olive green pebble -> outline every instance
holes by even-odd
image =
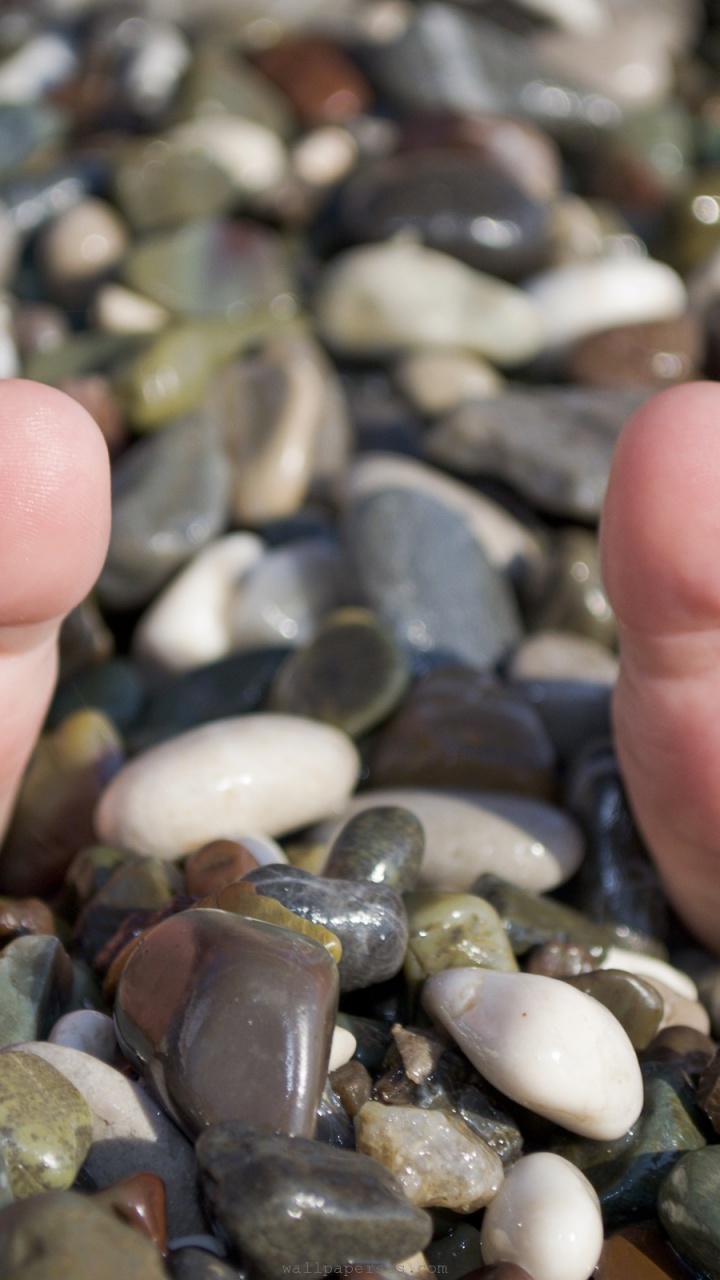
[[[509,972],[517,972],[518,966],[500,918],[490,903],[476,895],[422,891],[405,894],[404,900],[408,916],[410,932],[404,967],[406,978],[411,982],[420,982],[432,975],[451,968],[471,966]]]
[[[720,1146],[712,1145],[689,1153],[680,1160],[661,1186],[658,1201],[658,1212],[661,1222],[678,1252],[714,1280],[720,1280]]]
[[[89,1107],[82,1095],[61,1073],[40,1057],[19,1051],[8,1051],[0,1054],[0,1150],[7,1165],[11,1191],[16,1199],[24,1199],[41,1191],[64,1190],[72,1185],[90,1147],[93,1124]],[[0,1274],[7,1275],[0,1265]]]
[[[638,976],[618,970],[596,970],[591,972],[565,978],[567,982],[600,1002],[619,1020],[636,1051],[645,1049],[652,1041],[660,1026],[664,1011],[664,1001],[656,989]]]

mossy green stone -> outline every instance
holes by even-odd
[[[566,978],[567,982],[602,1003],[621,1022],[635,1050],[642,1050],[649,1045],[659,1028],[664,1012],[664,1000],[652,985],[636,975],[617,970],[596,970]]]
[[[43,1059],[30,1053],[11,1051],[0,1054],[0,1149],[7,1165],[12,1193],[16,1199],[23,1199],[41,1191],[66,1189],[72,1185],[90,1147],[93,1128],[92,1114],[81,1093],[58,1071]]]
[[[72,963],[58,938],[44,935],[28,935],[16,938],[6,946],[0,954],[0,1048],[27,1041],[45,1038],[56,1020],[70,1009],[72,1001],[73,975]]]
[[[405,894],[404,900],[408,916],[410,933],[404,968],[408,981],[419,982],[434,974],[452,968],[471,966],[509,972],[517,971],[518,965],[499,916],[490,903],[475,895],[423,891]]]
[[[714,1145],[690,1153],[682,1158],[662,1184],[658,1199],[658,1215],[673,1244],[680,1254],[714,1280],[720,1280],[720,1146]]]

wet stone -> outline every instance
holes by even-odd
[[[606,1240],[595,1272],[596,1280],[688,1280],[688,1270],[655,1224],[650,1220],[647,1224],[633,1224],[611,1234]]]
[[[659,1028],[664,1012],[664,1001],[652,985],[635,975],[616,970],[596,970],[577,976],[568,976],[565,980],[578,989],[598,1000],[610,1010],[625,1029],[634,1047],[640,1051],[649,1045]]]
[[[354,991],[382,981],[395,975],[402,965],[408,938],[407,916],[400,894],[387,885],[360,881],[332,879],[312,875],[297,868],[276,866],[260,867],[247,877],[260,893],[276,899],[295,913],[328,929],[340,939],[343,951],[339,967],[341,991]]]
[[[158,858],[148,857],[127,862],[116,868],[83,908],[75,925],[74,937],[84,956],[92,961],[123,925],[129,913],[138,911],[153,912],[169,906],[183,888],[182,875],[174,865]]]
[[[425,834],[422,824],[410,810],[395,806],[379,806],[374,808],[365,809],[349,820],[335,837],[323,869],[324,878],[366,881],[376,884],[385,884],[402,894],[414,888],[422,861],[425,845]]]
[[[331,1073],[330,1082],[334,1092],[338,1096],[347,1115],[352,1119],[359,1111],[364,1104],[370,1100],[372,1089],[372,1078],[366,1068],[357,1060],[353,1059]]]
[[[707,1116],[715,1132],[720,1132],[720,1053],[716,1053],[703,1070],[698,1081],[697,1094],[697,1100],[698,1104]]]
[[[617,635],[617,624],[603,585],[597,535],[586,529],[567,526],[557,533],[552,543],[544,588],[532,611],[532,623],[535,630],[561,629],[593,641],[610,649],[614,647]]]
[[[404,656],[390,633],[369,610],[348,608],[329,615],[306,647],[289,656],[275,677],[270,694],[269,705],[272,709],[290,714],[305,715],[336,725],[353,737],[359,737],[386,719],[398,706],[409,684],[409,672]]]
[[[632,386],[648,386],[660,389],[690,380],[698,376],[704,356],[702,329],[696,317],[688,313],[675,319],[634,325],[620,326],[594,334],[580,342],[568,355],[565,368],[568,377],[573,381],[599,387]]]
[[[190,855],[184,863],[185,888],[187,893],[195,897],[202,897],[220,890],[255,869],[259,865],[258,861],[246,846],[237,841],[227,840],[215,840],[205,845]]]
[[[380,734],[371,761],[372,782],[376,787],[431,786],[456,789],[511,791],[551,800],[555,789],[555,753],[537,714],[521,697],[488,674],[458,664],[443,666],[417,681],[398,712]]]
[[[715,1280],[720,1274],[718,1259],[720,1255],[720,1223],[718,1219],[718,1187],[720,1183],[720,1146],[709,1146],[685,1155],[665,1180],[660,1188],[657,1204],[658,1215],[673,1244],[683,1258]]]
[[[222,1120],[245,1119],[293,1134],[311,1136],[327,1071],[337,998],[337,970],[326,949],[316,942],[281,928],[206,908],[175,915],[145,935],[125,967],[118,988],[115,1013],[118,1035],[124,1051],[179,1124],[193,1135]]]
[[[566,761],[578,755],[589,740],[610,735],[610,701],[618,670],[618,660],[605,646],[587,637],[560,630],[540,630],[529,636],[516,648],[504,671],[509,683],[528,700],[538,713],[561,760]]]
[[[67,953],[58,939],[53,936],[20,936],[9,943],[0,953],[0,1048],[45,1036],[59,1017],[71,1007],[73,988],[73,968]]]
[[[277,1274],[283,1265],[334,1267],[349,1263],[396,1263],[425,1247],[432,1235],[431,1220],[425,1212],[410,1204],[397,1180],[374,1160],[357,1153],[324,1147],[304,1139],[259,1133],[242,1124],[220,1124],[203,1135],[196,1146],[203,1187],[210,1211],[242,1259],[266,1275]]]
[[[17,937],[29,934],[55,935],[57,931],[53,915],[49,907],[40,898],[18,898],[0,897],[0,946]]]
[[[140,1172],[95,1193],[94,1203],[109,1210],[115,1218],[145,1235],[163,1256],[167,1253],[166,1198],[164,1183],[158,1175]]]
[[[404,898],[409,922],[409,937],[404,969],[408,982],[420,982],[433,974],[452,968],[474,966],[515,973],[518,967],[501,920],[491,905],[483,899],[469,894],[434,893],[425,891],[406,894]]]
[[[0,1054],[0,1152],[7,1166],[12,1193],[18,1201],[41,1191],[64,1190],[72,1185],[90,1146],[92,1135],[92,1117],[82,1094],[51,1065],[28,1053],[7,1052]]]
[[[239,649],[288,644],[297,648],[311,641],[327,614],[348,603],[348,568],[342,550],[334,539],[324,536],[302,536],[288,544],[271,549],[256,562],[238,584],[229,608],[229,624],[232,647]]]
[[[215,908],[246,918],[260,921],[277,926],[311,939],[325,947],[334,961],[339,964],[342,953],[342,947],[337,937],[327,929],[298,915],[273,898],[257,893],[254,886],[246,880],[230,884],[196,903],[199,908]]]
[[[597,968],[597,962],[589,950],[577,943],[555,940],[543,943],[526,954],[524,961],[524,971],[541,974],[550,977],[567,978],[589,973]]]
[[[476,1228],[467,1223],[460,1222],[446,1237],[432,1241],[425,1252],[428,1264],[433,1271],[446,1277],[446,1280],[459,1280],[482,1265],[479,1233]]]

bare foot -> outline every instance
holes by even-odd
[[[621,628],[621,672],[614,698],[614,727],[620,762],[636,818],[658,866],[671,902],[693,933],[715,952],[720,953],[720,383],[695,383],[665,391],[635,413],[622,432],[616,451],[601,525],[604,580]]]
[[[65,394],[46,386],[19,379],[0,382],[0,831],[4,830],[20,777],[33,746],[53,690],[56,676],[56,640],[62,618],[88,593],[98,575],[106,553],[110,522],[109,468],[106,446],[97,426],[87,412]]]

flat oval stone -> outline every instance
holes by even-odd
[[[347,608],[332,613],[324,621],[309,644],[288,657],[275,678],[269,696],[269,708],[288,714],[303,715],[335,725],[353,737],[359,737],[387,718],[400,702],[408,687],[410,675],[404,656],[391,634],[368,609]]]
[[[488,1204],[497,1193],[503,1181],[503,1166],[499,1156],[458,1117],[448,1112],[409,1106],[386,1106],[370,1100],[361,1109],[354,1119],[357,1150],[375,1158],[398,1179],[411,1202],[422,1207],[434,1206],[447,1208],[461,1214],[472,1213]]]
[[[664,1012],[664,1001],[655,988],[648,982],[618,970],[596,970],[580,975],[567,977],[565,981],[597,1000],[612,1012],[624,1028],[634,1048],[640,1051],[649,1045],[660,1027]]]
[[[351,880],[326,879],[295,868],[274,865],[260,868],[245,877],[260,893],[276,899],[295,913],[323,926],[340,939],[343,951],[339,966],[341,991],[351,991],[394,977],[402,965],[408,938],[407,916],[400,895],[387,885]]]
[[[72,1185],[90,1147],[92,1136],[92,1117],[87,1104],[81,1093],[54,1067],[29,1053],[11,1051],[0,1054],[0,1152],[8,1168],[12,1193],[19,1201],[42,1191],[67,1189]]]
[[[718,1220],[718,1189],[720,1185],[720,1147],[709,1146],[689,1153],[680,1160],[661,1186],[658,1198],[658,1215],[673,1244],[683,1258],[716,1279],[720,1273],[718,1258],[720,1254],[720,1224]]]
[[[214,909],[201,909],[176,914],[145,934],[124,968],[117,991],[115,1017],[121,1047],[179,1125],[193,1135],[223,1120],[243,1119],[291,1134],[312,1136],[327,1070],[337,1002],[337,969],[324,946],[297,933]]]
[[[544,321],[544,340],[546,348],[558,347],[604,329],[619,325],[672,319],[683,314],[687,306],[687,294],[681,278],[668,264],[648,258],[626,259],[599,258],[588,262],[572,263],[552,268],[525,282],[526,291],[538,306]]]
[[[490,871],[539,894],[569,879],[579,867],[583,854],[582,832],[566,812],[541,800],[514,794],[484,791],[445,792],[431,788],[372,788],[353,797],[339,822],[319,829],[317,834],[332,843],[340,829],[340,824],[371,806],[401,806],[413,812],[425,829],[425,848],[417,888],[424,889],[463,892],[471,890],[479,875]]]
[[[539,1152],[521,1158],[507,1173],[504,1184],[487,1210],[482,1224],[481,1239],[483,1258],[488,1263],[511,1262],[525,1268],[535,1280],[587,1280],[599,1259],[603,1243],[603,1225],[597,1196],[587,1179],[569,1162],[549,1152]]]
[[[480,1072],[503,1093],[571,1131],[595,1138],[620,1138],[638,1119],[643,1103],[642,1079],[635,1052],[619,1021],[598,1002],[558,980],[527,973],[510,973],[464,968],[437,974],[424,985],[423,1002],[428,1013],[446,1028]]]
[[[335,837],[323,870],[324,877],[332,879],[366,880],[376,884],[385,884],[401,893],[414,888],[420,869],[425,847],[425,835],[421,822],[410,810],[396,806],[379,806],[362,810],[347,822]]]
[[[175,859],[214,838],[235,836],[250,827],[274,836],[308,824],[345,805],[358,773],[358,757],[350,740],[337,729],[305,719],[264,713],[208,723],[147,751],[125,766],[102,795],[95,819],[100,838],[146,854]]]
[[[404,894],[409,924],[409,937],[404,969],[408,981],[419,982],[432,975],[449,969],[475,966],[516,973],[518,966],[499,916],[488,902],[474,895],[424,891]]]
[[[374,1160],[361,1154],[325,1146],[303,1139],[260,1133],[236,1122],[216,1126],[202,1135],[196,1147],[203,1185],[211,1213],[244,1261],[267,1274],[281,1273],[283,1265],[316,1266],[330,1271],[349,1263],[396,1263],[425,1247],[433,1231],[429,1215],[409,1202],[397,1180]]]

